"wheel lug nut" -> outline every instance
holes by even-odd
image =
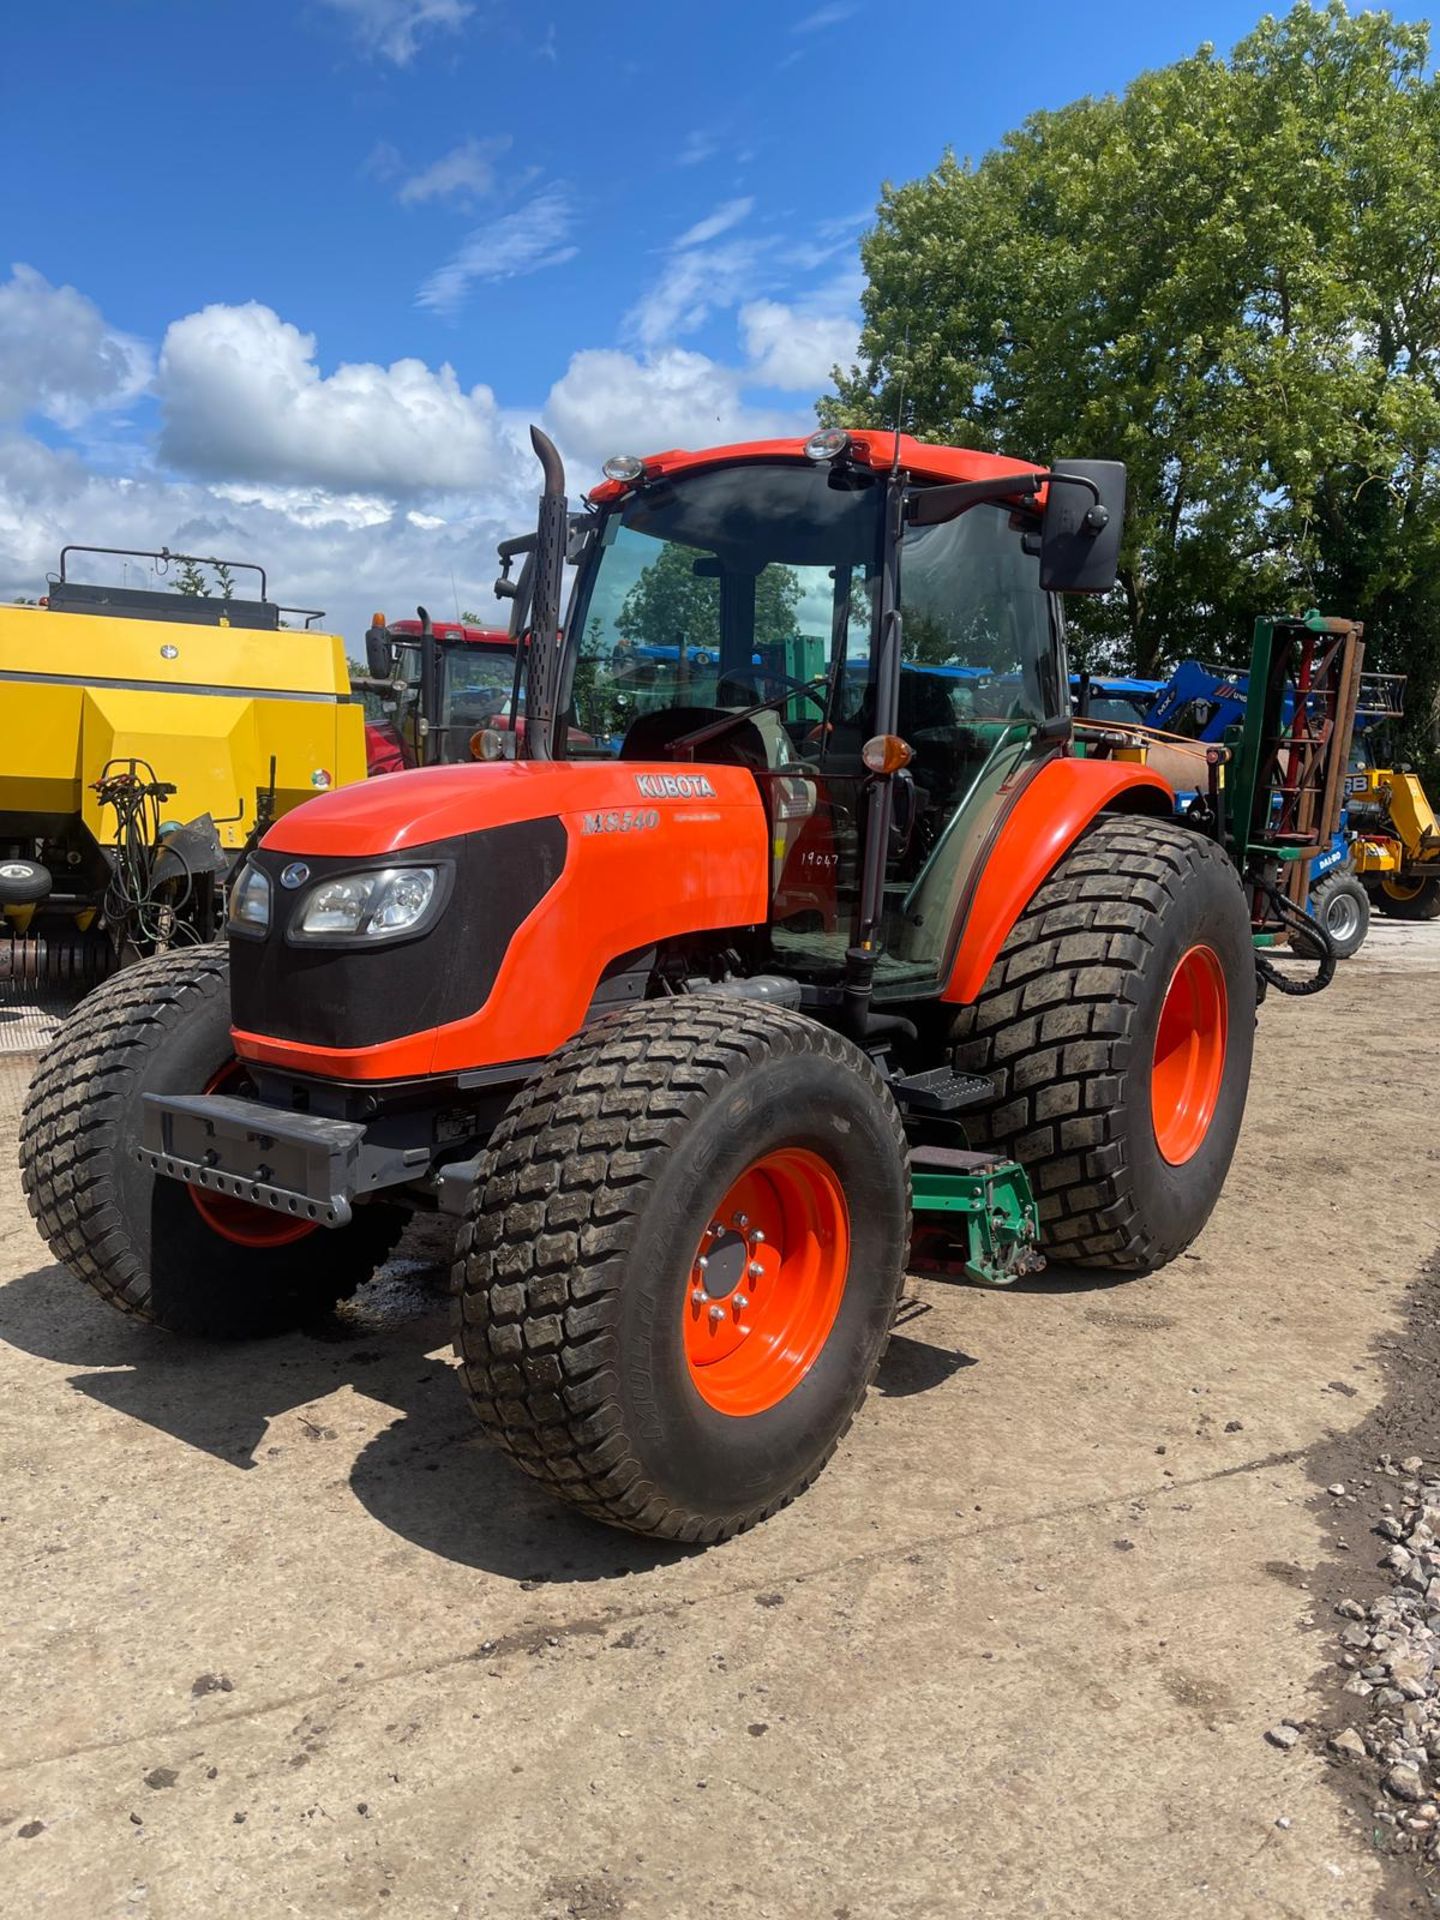
[[[748,1265],[747,1270],[748,1276],[753,1279],[757,1279],[763,1276],[763,1267],[760,1262],[752,1260]]]
[[[742,1294],[736,1293],[732,1298],[733,1307],[737,1313],[742,1312],[746,1309],[749,1303],[748,1298]]]
[[[692,1291],[691,1298],[692,1303],[698,1306],[705,1304],[709,1298],[708,1294],[703,1287],[697,1287]]]
[[[707,1269],[708,1263],[708,1256],[700,1255],[696,1262],[697,1270],[702,1273]]]
[[[762,1230],[756,1229],[751,1237],[754,1245],[758,1247],[766,1243],[766,1235]]]
[[[748,1225],[748,1216],[743,1213],[737,1212],[733,1217],[733,1225],[738,1229],[744,1230]]]
[[[724,1226],[718,1221],[714,1221],[709,1226],[707,1230],[709,1236],[713,1238],[718,1238],[724,1233]]]
[[[709,1315],[712,1322],[718,1322],[723,1316],[723,1309],[717,1304],[712,1304],[710,1308]]]

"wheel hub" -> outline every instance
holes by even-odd
[[[1350,893],[1338,893],[1332,897],[1326,912],[1326,929],[1336,941],[1345,942],[1356,932],[1359,916],[1358,906]]]
[[[1210,947],[1197,944],[1182,954],[1167,987],[1158,1022],[1151,1074],[1152,1123],[1161,1156],[1171,1165],[1185,1164],[1200,1150],[1214,1117],[1224,1073],[1228,1033],[1227,987],[1218,957]]]
[[[792,1391],[819,1356],[838,1311],[849,1263],[849,1221],[843,1191],[832,1169],[815,1154],[799,1149],[787,1149],[759,1158],[729,1189],[703,1233],[687,1279],[684,1337],[689,1374],[701,1397],[716,1410],[741,1416],[766,1410]]]

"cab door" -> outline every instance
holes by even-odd
[[[1069,695],[1058,603],[1039,587],[1039,558],[1026,552],[1006,510],[982,504],[948,523],[905,530],[900,557],[902,657],[896,730],[912,750],[887,858],[882,956],[876,973],[876,997],[900,998],[935,991],[946,973],[996,827],[1034,770],[1055,753],[1069,726]]]

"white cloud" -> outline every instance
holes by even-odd
[[[735,198],[721,204],[710,214],[694,224],[677,238],[672,244],[674,250],[678,251],[707,243],[722,235],[745,220],[754,207],[754,198],[749,196]]]
[[[698,447],[757,437],[804,433],[814,424],[808,415],[750,405],[743,396],[744,375],[700,353],[673,347],[644,359],[613,349],[589,349],[573,355],[565,374],[551,390],[545,409],[545,420],[572,466],[571,491],[577,493],[594,484],[594,473],[607,457],[618,452],[651,453],[679,445]]]
[[[688,133],[674,157],[676,164],[686,167],[700,164],[719,151],[719,141],[713,133],[704,129],[695,129]]]
[[[457,32],[474,11],[473,0],[322,0],[328,6],[350,24],[365,52],[404,67],[414,58],[422,38],[431,32]]]
[[[759,258],[774,242],[737,236],[718,246],[713,244],[741,225],[753,210],[754,198],[746,196],[725,201],[671,242],[661,274],[630,311],[623,322],[624,333],[648,351],[700,328],[713,312],[735,306],[754,290]]]
[[[75,428],[96,411],[124,406],[145,390],[153,373],[149,353],[141,342],[108,326],[96,304],[71,286],[54,286],[34,268],[16,263],[9,281],[0,284],[0,420],[20,420],[33,413],[66,428]]]
[[[822,5],[793,24],[790,30],[792,34],[803,35],[824,30],[841,23],[858,12],[859,0],[834,0],[831,4]]]
[[[739,310],[739,323],[748,363],[748,377],[754,384],[792,391],[828,389],[833,366],[852,360],[858,348],[859,324],[845,313],[815,311],[767,299],[749,302]]]
[[[573,206],[568,191],[554,184],[540,192],[521,207],[471,232],[451,260],[430,274],[417,292],[416,304],[449,317],[459,311],[473,283],[503,281],[562,264],[575,256],[578,248],[568,243],[573,221]]]
[[[461,202],[482,198],[494,191],[496,183],[495,160],[511,146],[510,136],[498,136],[482,140],[472,136],[463,141],[428,166],[408,176],[399,187],[396,197],[401,204],[409,205],[451,199]]]
[[[433,370],[415,358],[383,367],[373,363],[343,364],[327,376],[316,365],[316,341],[258,302],[243,306],[212,306],[172,324],[163,342],[158,386],[164,412],[159,457],[174,468],[204,477],[394,495],[481,486],[496,457],[498,413],[492,392],[482,385],[465,392],[448,364]]]
[[[325,628],[345,635],[354,654],[373,608],[384,607],[399,616],[421,602],[439,609],[455,602],[489,612],[498,540],[520,531],[533,519],[534,486],[528,469],[474,497],[446,502],[446,512],[414,515],[353,496],[168,480],[144,469],[125,479],[92,473],[79,460],[17,433],[0,436],[0,598],[38,594],[64,543],[79,539],[102,545],[210,553],[256,561],[267,569],[272,594],[285,604],[326,608]],[[509,611],[494,608],[502,624]]]

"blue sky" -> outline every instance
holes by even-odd
[[[199,546],[266,560],[284,597],[327,606],[353,632],[373,605],[459,598],[480,606],[497,537],[526,523],[535,491],[522,428],[542,418],[572,462],[572,492],[592,482],[603,454],[804,426],[833,362],[854,344],[860,234],[883,182],[923,173],[947,145],[977,157],[1029,112],[1124,83],[1208,39],[1226,48],[1259,17],[1258,3],[1116,0],[1098,10],[1050,0],[1002,10],[954,0],[904,10],[887,0],[634,1],[624,8],[469,0],[58,0],[10,9],[5,30],[10,85],[0,132],[0,593],[36,592],[63,539]]]

